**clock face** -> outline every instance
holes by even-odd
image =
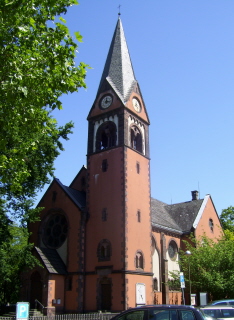
[[[105,109],[109,107],[112,103],[113,99],[111,95],[106,95],[102,98],[101,103],[101,108]]]
[[[134,108],[137,112],[140,112],[141,110],[141,106],[139,101],[137,100],[139,99],[133,98],[132,101]]]
[[[141,283],[137,283],[136,286],[136,303],[139,304],[145,304],[145,284]]]

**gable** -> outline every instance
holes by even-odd
[[[219,238],[223,233],[220,221],[212,200],[210,195],[206,195],[204,199],[197,199],[190,201],[169,205],[158,200],[151,198],[151,219],[152,227],[166,231],[174,232],[180,234],[188,234],[194,232],[195,236],[199,237],[205,234],[210,238]]]
[[[195,221],[194,222],[195,234],[196,238],[198,238],[204,235],[204,234],[210,238],[214,239],[221,238],[219,237],[223,235],[223,233],[220,221],[217,213],[210,195],[207,195],[204,199],[203,203]]]
[[[64,195],[68,197],[74,204],[76,206],[81,210],[86,206],[86,195],[85,191],[81,190],[78,190],[74,188],[63,185],[59,179],[55,178],[54,179],[43,196],[39,202],[37,206],[39,207],[54,206],[56,202],[60,199],[63,193],[64,193]],[[76,183],[74,180],[74,186]],[[58,207],[58,204],[56,204],[56,207]]]
[[[86,184],[87,172],[87,168],[84,166],[83,166],[75,177],[71,183],[69,187],[80,191],[86,191]]]

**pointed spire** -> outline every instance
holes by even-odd
[[[122,101],[124,103],[127,101],[134,85],[138,81],[136,81],[128,49],[120,17],[119,17],[114,34],[112,40],[107,58],[98,91],[98,95],[100,92],[103,84],[106,80],[110,85]]]

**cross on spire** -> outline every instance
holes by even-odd
[[[120,16],[121,15],[120,10],[121,5],[119,5],[118,8],[119,10],[118,15]]]

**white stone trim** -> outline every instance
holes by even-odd
[[[193,228],[194,226],[195,230],[203,214],[204,210],[209,198],[210,198],[210,195],[206,195],[200,208],[196,218],[193,224]]]

